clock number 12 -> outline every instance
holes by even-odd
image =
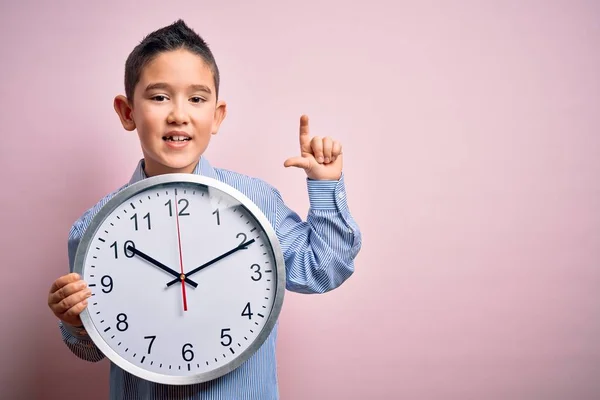
[[[189,212],[185,212],[185,211],[189,205],[188,199],[182,198],[180,199],[176,202],[180,205],[184,202],[184,206],[179,210],[178,216],[190,216]],[[172,217],[173,215],[172,204],[172,200],[170,200],[165,203],[165,206],[168,206],[169,210],[169,216]]]

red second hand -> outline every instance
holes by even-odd
[[[181,278],[182,295],[183,301],[184,311],[188,311],[187,310],[186,290],[184,281],[185,277],[184,273],[182,257],[181,241],[178,214],[177,194],[175,190],[175,198],[176,220],[177,225],[178,243],[179,247],[180,269],[181,273],[180,280]]]

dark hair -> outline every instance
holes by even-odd
[[[200,56],[212,71],[217,98],[219,91],[219,71],[216,62],[212,53],[205,41],[195,32],[185,24],[183,20],[179,19],[175,23],[159,29],[149,34],[135,47],[126,60],[125,69],[125,89],[126,95],[129,101],[133,101],[133,96],[135,87],[139,81],[143,68],[158,55],[163,52],[171,51],[181,49],[185,49]]]

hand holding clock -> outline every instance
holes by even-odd
[[[91,295],[91,291],[78,274],[74,273],[70,273],[59,278],[51,285],[47,299],[48,305],[56,317],[68,324],[74,326],[81,326],[82,322],[79,316],[87,306],[87,300]],[[188,284],[195,288],[199,285],[194,281],[188,278],[188,276],[194,274],[207,267],[240,250],[255,242],[256,240],[252,239],[239,245],[225,253],[207,262],[185,274],[184,281]],[[180,273],[166,266],[145,253],[131,246],[126,249],[177,278],[167,283],[167,286],[171,286],[176,283],[181,281]]]
[[[87,300],[91,295],[91,291],[87,286],[86,282],[82,280],[78,274],[74,273],[70,273],[59,278],[52,284],[48,294],[48,305],[56,317],[65,323],[74,326],[81,326],[82,322],[79,315],[87,307]]]

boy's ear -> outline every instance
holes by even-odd
[[[216,135],[222,122],[226,116],[227,112],[226,102],[221,100],[217,101],[215,111],[213,122],[212,132],[210,132],[214,135]]]
[[[128,131],[133,131],[136,127],[135,122],[132,115],[132,108],[129,103],[126,97],[122,95],[117,95],[114,100],[114,108],[118,115],[124,128]]]

